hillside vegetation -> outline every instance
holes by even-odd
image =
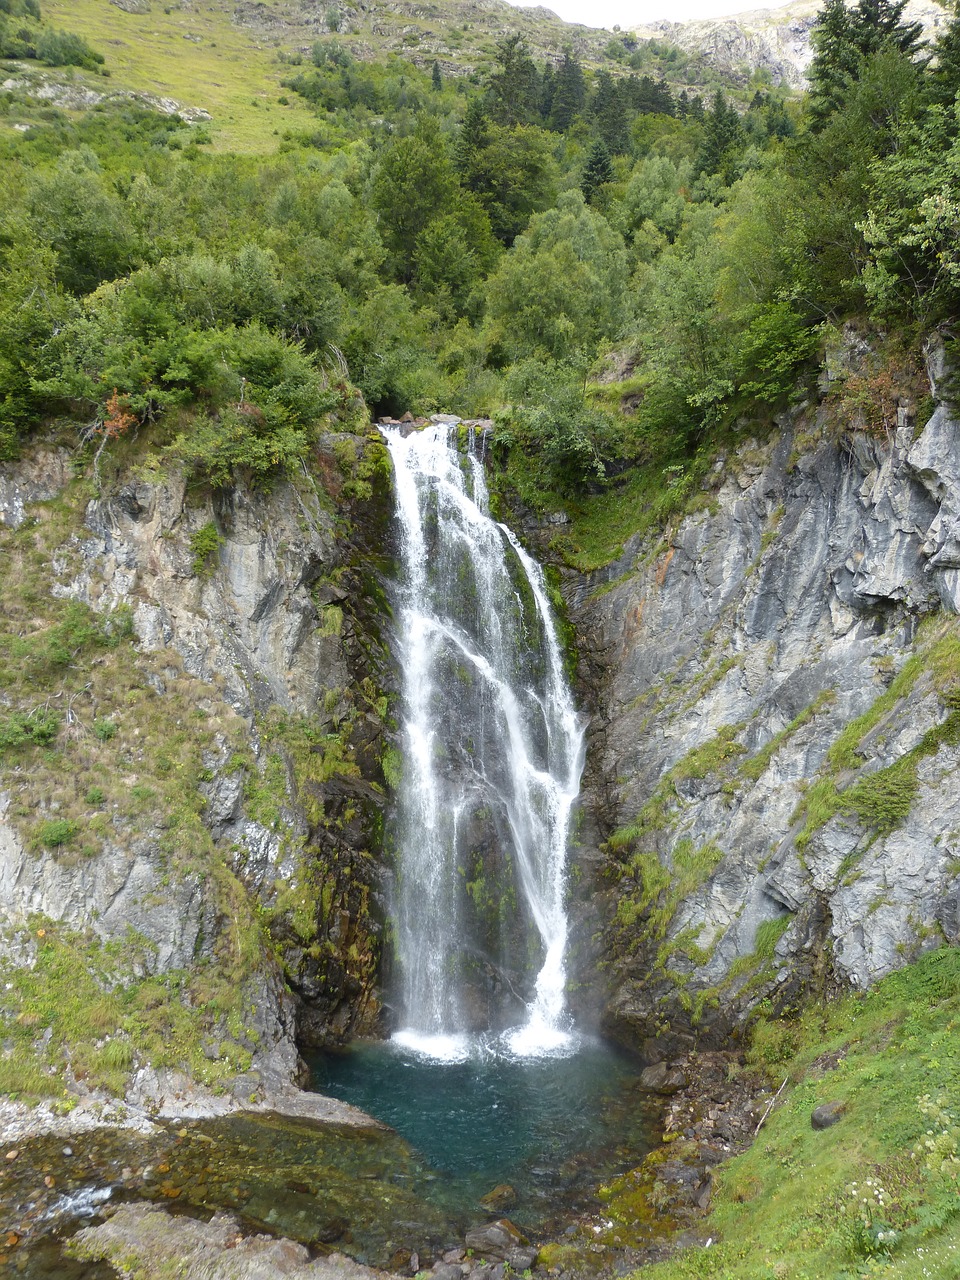
[[[843,388],[844,404],[866,430],[883,431],[891,419],[891,371],[914,367],[919,338],[955,308],[956,25],[945,30],[934,65],[917,56],[919,29],[902,21],[900,4],[828,5],[819,32],[812,92],[803,104],[764,89],[738,98],[717,89],[706,99],[625,65],[590,71],[571,46],[560,58],[538,63],[519,34],[501,37],[482,72],[466,80],[398,59],[358,61],[337,33],[321,35],[303,55],[224,24],[222,12],[150,5],[141,14],[94,4],[36,6],[24,21],[51,30],[68,21],[93,55],[98,85],[121,79],[202,105],[207,88],[222,92],[220,123],[191,125],[130,98],[107,98],[89,110],[45,105],[29,89],[32,61],[3,99],[7,197],[0,244],[0,437],[8,454],[46,422],[93,448],[134,425],[213,483],[293,466],[309,439],[309,424],[352,384],[376,413],[447,411],[493,414],[509,489],[535,508],[567,507],[575,519],[558,548],[576,564],[598,563],[614,554],[651,494],[656,517],[687,500],[710,448],[744,416],[771,420],[814,370],[826,334],[849,318],[898,328],[873,370]],[[214,153],[210,141],[247,148],[267,133],[278,150],[273,156]],[[5,0],[13,22],[28,0]],[[144,39],[114,36],[130,22]]]

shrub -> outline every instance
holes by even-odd
[[[73,842],[79,833],[81,825],[75,821],[64,819],[54,819],[41,822],[37,832],[37,839],[43,847],[55,849]]]
[[[208,522],[191,536],[190,543],[190,550],[193,556],[192,565],[193,574],[198,577],[207,577],[212,573],[216,556],[223,542],[222,538],[213,522]]]

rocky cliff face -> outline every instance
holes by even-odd
[[[744,84],[754,70],[763,70],[769,73],[773,83],[804,89],[808,69],[813,56],[811,35],[820,7],[816,0],[800,0],[778,7],[747,11],[724,18],[676,22],[665,20],[633,28],[634,33],[642,39],[667,40],[690,53],[702,55],[709,64],[730,75],[742,77]],[[909,0],[905,12],[906,20],[922,22],[926,39],[932,41],[949,17],[946,10],[931,0]]]
[[[745,440],[735,455],[718,460],[700,511],[687,517],[662,541],[635,542],[604,572],[566,583],[594,704],[585,793],[584,863],[594,871],[594,918],[615,922],[594,941],[612,976],[604,1022],[613,1033],[632,1043],[663,1034],[668,1024],[707,1036],[723,1034],[762,997],[780,1005],[840,983],[862,988],[937,941],[960,942],[960,721],[960,594],[957,493],[960,480],[960,425],[939,400],[928,422],[914,424],[910,402],[901,403],[897,428],[888,434],[834,433],[824,406],[802,408],[767,443]],[[936,394],[941,355],[931,352],[931,378]],[[589,848],[598,836],[606,839],[599,863]]]
[[[189,491],[180,476],[122,469],[94,495],[62,448],[39,447],[0,477],[3,629],[0,633],[0,959],[22,1004],[2,1009],[48,1073],[59,1070],[46,990],[72,995],[99,1020],[62,1047],[77,1084],[121,1059],[140,1069],[140,1092],[157,1091],[147,1065],[171,1038],[170,1058],[249,1094],[296,1073],[296,1045],[326,1043],[377,1029],[390,674],[385,643],[391,473],[378,436],[348,433],[323,437],[308,474],[265,493]],[[659,538],[636,539],[601,573],[566,578],[565,589],[581,655],[583,701],[591,715],[576,898],[580,971],[610,1033],[651,1051],[727,1034],[762,999],[779,1008],[839,985],[866,986],[926,947],[960,936],[960,425],[941,396],[943,350],[930,349],[931,409],[919,423],[906,395],[889,431],[838,430],[827,398],[786,416],[774,434],[718,459],[696,509]],[[188,1021],[163,1021],[156,1009],[175,998]],[[92,1037],[99,1059],[85,1060],[78,1046]]]
[[[67,711],[42,758],[14,740],[0,756],[0,910],[8,965],[36,964],[42,936],[123,949],[136,938],[138,958],[124,957],[124,982],[181,976],[206,1037],[205,1058],[235,1066],[228,1044],[248,1050],[258,1075],[242,1077],[244,1097],[261,1082],[282,1083],[296,1072],[295,1044],[325,1043],[374,1028],[377,1018],[379,852],[384,792],[381,767],[387,706],[381,573],[387,540],[389,467],[377,437],[346,434],[323,437],[308,475],[258,494],[240,486],[228,492],[190,491],[180,475],[121,473],[92,499],[63,449],[41,448],[6,469],[0,487],[0,537],[8,567],[33,557],[19,590],[37,599],[19,634],[38,650],[60,626],[43,609],[61,606],[133,629],[136,644],[92,659],[72,684],[70,669],[45,672],[36,689],[8,684],[0,709],[32,733],[37,699]],[[206,1017],[197,985],[204,974],[227,976],[242,992],[231,1015]],[[198,743],[194,757],[177,753],[180,741]],[[90,769],[104,785],[88,787]]]

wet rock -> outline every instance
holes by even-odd
[[[846,1104],[841,1101],[832,1101],[816,1107],[811,1114],[811,1126],[816,1130],[821,1130],[831,1127],[840,1120],[846,1108]]]
[[[640,1081],[643,1088],[662,1095],[668,1095],[673,1094],[684,1088],[687,1082],[683,1073],[679,1068],[673,1067],[664,1062],[659,1062],[645,1068],[641,1074]]]
[[[534,1266],[537,1258],[537,1250],[528,1246],[515,1248],[508,1251],[505,1261],[514,1272],[521,1272]]]
[[[207,1224],[184,1216],[173,1216],[150,1205],[121,1205],[107,1223],[81,1231],[68,1245],[69,1253],[84,1260],[103,1260],[116,1265],[125,1275],[135,1272],[140,1280],[163,1280],[173,1274],[195,1276],[210,1280],[262,1280],[266,1277],[295,1276],[297,1280],[388,1280],[387,1273],[376,1271],[337,1253],[311,1261],[308,1249],[292,1240],[262,1236],[244,1236],[237,1219],[218,1213]]]
[[[465,1238],[466,1247],[482,1257],[505,1260],[510,1251],[524,1246],[527,1242],[519,1230],[509,1219],[502,1218],[493,1222],[471,1228],[467,1232]]]
[[[488,1193],[479,1199],[479,1203],[485,1208],[494,1212],[501,1212],[515,1207],[517,1203],[517,1195],[515,1189],[508,1184],[499,1184]]]
[[[463,1272],[460,1265],[446,1263],[441,1261],[433,1266],[431,1273],[435,1280],[463,1280]]]

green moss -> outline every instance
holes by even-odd
[[[190,973],[181,971],[143,978],[143,969],[152,962],[152,944],[131,931],[126,938],[105,945],[92,935],[80,933],[38,916],[21,936],[21,945],[35,950],[35,962],[31,968],[14,968],[9,962],[0,966],[0,975],[6,980],[0,992],[0,1022],[9,1052],[0,1065],[0,1091],[31,1101],[45,1096],[63,1096],[63,1065],[68,1061],[76,1079],[116,1095],[122,1095],[131,1069],[139,1062],[185,1069],[201,1082],[215,1086],[250,1066],[250,1053],[235,1040],[248,1038],[242,1020],[244,964],[234,966],[224,953]],[[210,1037],[222,1041],[219,1052],[210,1058],[203,1051],[203,1041]],[[230,1035],[227,1018],[233,1021],[235,1035]]]
[[[381,768],[387,785],[395,792],[401,784],[403,773],[403,758],[401,753],[395,746],[388,746],[381,755]]]

